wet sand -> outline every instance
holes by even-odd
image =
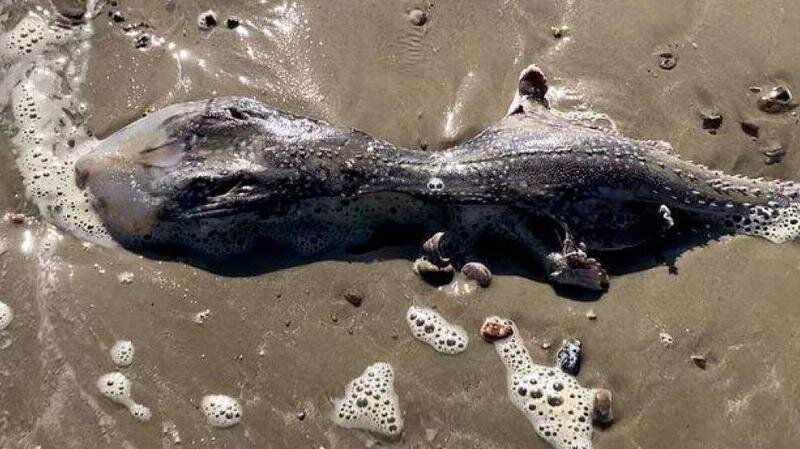
[[[686,252],[677,259],[677,274],[664,265],[612,277],[610,291],[594,302],[559,297],[550,286],[522,276],[497,276],[489,289],[456,297],[422,283],[409,269],[414,247],[386,248],[342,261],[319,261],[248,277],[223,277],[182,263],[149,260],[125,251],[86,245],[42,223],[26,200],[4,137],[0,141],[0,207],[29,214],[26,224],[0,222],[0,296],[17,314],[0,343],[0,448],[176,447],[165,427],[179,430],[182,447],[353,448],[369,443],[364,433],[335,427],[329,418],[332,398],[342,394],[345,384],[376,360],[393,363],[407,427],[402,441],[393,446],[412,448],[547,448],[505,396],[505,373],[492,347],[480,341],[477,330],[486,315],[506,315],[517,321],[536,361],[551,362],[562,338],[579,337],[585,345],[581,384],[614,390],[615,423],[594,433],[595,448],[793,448],[799,439],[800,343],[796,323],[800,316],[800,245],[775,245],[753,238],[727,238]],[[754,176],[800,179],[800,127],[792,114],[768,115],[757,110],[751,87],[784,83],[798,91],[797,29],[791,18],[800,17],[800,4],[791,1],[751,2],[501,2],[294,2],[171,2],[132,0],[120,4],[128,23],[148,22],[150,33],[177,44],[140,51],[104,13],[98,20],[87,84],[91,131],[102,138],[150,109],[183,100],[230,94],[250,95],[279,107],[361,129],[402,145],[439,150],[469,137],[505,113],[520,69],[535,61],[549,76],[556,108],[568,109],[584,103],[614,119],[622,132],[633,137],[668,140],[681,155],[716,168]],[[96,393],[95,379],[113,369],[107,350],[119,338],[132,339],[138,351],[133,366],[124,370],[134,382],[134,397],[153,409],[153,419],[144,425]],[[411,337],[403,317],[411,303],[429,305],[470,331],[470,349],[460,356],[443,357]],[[245,410],[242,424],[227,430],[210,430],[198,408],[202,395],[219,392],[239,398]],[[221,26],[208,33],[196,29],[196,15],[211,6],[221,18],[238,15],[249,37]],[[702,130],[700,113],[716,109],[725,118],[716,136]],[[766,166],[760,151],[778,141],[788,150],[782,163]],[[428,22],[421,28],[410,25],[406,12],[415,7],[428,9]],[[668,49],[679,56],[675,69],[660,70],[658,54]],[[755,141],[740,130],[742,119],[760,125],[760,137]],[[551,26],[569,25],[569,40],[553,38]],[[691,364],[691,354],[705,354],[708,364],[704,371]],[[344,299],[349,290],[364,296],[358,308]],[[661,332],[671,333],[676,343],[667,348],[658,340]],[[134,272],[133,284],[123,285],[116,277],[122,272]],[[211,314],[203,324],[192,322],[195,314],[208,308]]]

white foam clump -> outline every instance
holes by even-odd
[[[429,308],[420,306],[411,306],[408,310],[406,316],[406,320],[414,337],[423,342],[429,345],[438,352],[451,355],[460,353],[466,350],[469,341],[467,333],[461,326],[450,323],[437,312]]]
[[[509,336],[494,341],[496,350],[506,368],[508,396],[515,407],[524,413],[538,435],[556,449],[591,449],[593,405],[596,390],[581,387],[575,378],[555,368],[536,364],[532,361],[515,324],[510,320],[497,317],[489,317],[486,322],[512,329]]]
[[[131,392],[132,390],[132,383],[123,373],[117,372],[110,372],[99,377],[96,384],[98,389],[103,396],[116,403],[127,407],[132,416],[139,421],[147,421],[151,418],[152,414],[149,408],[141,404],[136,403],[132,398]]]
[[[241,406],[237,400],[231,397],[224,395],[214,394],[203,397],[201,401],[201,408],[206,417],[208,424],[217,428],[226,428],[231,427],[239,423],[242,417],[242,410]]]
[[[399,436],[403,430],[403,420],[399,407],[399,400],[394,388],[394,370],[390,364],[383,362],[378,362],[366,368],[362,375],[350,382],[347,386],[343,397],[334,400],[333,420],[337,425],[347,428],[355,428],[390,437]]]
[[[131,341],[125,340],[117,340],[110,350],[111,359],[114,364],[120,367],[126,367],[131,365],[134,359],[135,349]]]
[[[0,331],[4,330],[9,326],[12,321],[14,316],[12,309],[8,305],[1,301],[0,302]]]
[[[0,44],[3,72],[0,78],[0,105],[10,112],[5,117],[16,158],[17,165],[25,186],[27,196],[36,204],[42,216],[62,228],[88,239],[100,242],[110,242],[108,234],[97,215],[92,211],[88,194],[80,190],[75,182],[74,163],[79,156],[91,150],[96,143],[88,134],[82,125],[86,107],[79,98],[81,84],[84,79],[89,57],[90,47],[88,39],[92,33],[91,22],[65,29],[54,24],[54,14],[44,9],[29,13],[8,31],[0,35]]]

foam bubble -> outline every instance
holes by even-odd
[[[142,404],[134,403],[129,408],[131,414],[135,419],[139,421],[146,422],[150,420],[152,416],[152,413],[150,409]]]
[[[123,374],[119,372],[113,372],[102,375],[97,381],[97,387],[103,396],[116,403],[130,407],[133,403],[131,396],[132,385],[129,379]]]
[[[437,312],[427,307],[415,306],[411,306],[408,310],[406,316],[406,320],[414,337],[423,342],[429,345],[437,351],[446,354],[457,354],[466,350],[468,343],[468,336],[465,330],[461,326],[450,323]]]
[[[362,375],[350,382],[347,386],[343,397],[334,400],[334,409],[333,420],[337,425],[347,428],[357,428],[390,437],[399,436],[403,430],[403,420],[399,407],[399,400],[394,388],[394,371],[390,364],[383,362],[378,362],[366,368]]]
[[[134,419],[144,422],[149,421],[152,416],[151,410],[142,404],[136,403],[132,398],[132,383],[123,373],[117,372],[113,372],[102,375],[98,379],[96,385],[101,394],[113,402],[123,405],[127,408]]]
[[[201,408],[206,417],[208,424],[213,427],[220,428],[226,428],[231,427],[237,424],[241,421],[242,414],[242,410],[241,406],[237,400],[229,396],[216,394],[214,395],[208,395],[202,398],[201,403]]]
[[[130,366],[133,362],[135,351],[134,346],[131,341],[125,340],[117,340],[110,350],[111,359],[114,364],[120,367],[125,367]]]
[[[36,204],[42,216],[61,228],[93,241],[110,242],[109,236],[100,220],[92,210],[89,196],[77,187],[73,168],[75,160],[97,144],[82,127],[87,106],[78,98],[91,50],[88,39],[92,33],[91,23],[65,29],[52,23],[54,15],[45,10],[31,12],[0,37],[4,70],[0,85],[0,104],[6,107],[10,138],[14,146],[17,166],[23,179],[27,196]]]
[[[539,365],[533,362],[513,321],[498,317],[489,317],[484,325],[484,329],[492,329],[491,337],[497,352],[506,368],[507,376],[507,393],[513,405],[523,413],[532,425],[536,433],[556,449],[592,449],[592,420],[597,390],[582,388],[573,376],[567,374],[556,368]]]
[[[0,331],[5,330],[10,324],[14,317],[12,309],[5,303],[0,301]]]

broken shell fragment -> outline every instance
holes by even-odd
[[[778,113],[786,111],[793,107],[792,101],[793,97],[790,90],[784,86],[776,86],[758,100],[758,106],[762,111],[770,113]]]
[[[425,258],[434,264],[440,266],[445,266],[449,264],[450,260],[449,258],[444,257],[442,249],[443,239],[446,233],[442,232],[437,232],[423,244],[423,254]]]
[[[612,402],[612,392],[606,389],[595,389],[592,418],[595,422],[602,423],[609,423],[613,421]]]
[[[452,265],[448,264],[444,266],[439,266],[426,259],[425,257],[420,257],[413,263],[413,271],[425,281],[435,285],[443,285],[449,283],[452,279],[454,275],[454,270]]]

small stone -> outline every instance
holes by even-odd
[[[586,317],[590,320],[595,320],[597,319],[597,315],[596,314],[593,310],[589,310],[586,314]]]
[[[596,422],[606,424],[613,421],[612,400],[612,392],[606,389],[597,389],[595,393],[592,415],[592,419]]]
[[[672,336],[669,334],[665,332],[661,332],[659,335],[659,339],[662,344],[666,347],[670,347],[674,344],[674,340]]]
[[[461,271],[463,275],[469,279],[476,281],[477,284],[484,288],[489,287],[492,279],[492,272],[484,265],[477,262],[469,262],[462,267]]]
[[[793,97],[789,89],[784,86],[776,86],[758,100],[759,109],[765,112],[772,113],[778,113],[787,111],[793,107],[792,101]]]
[[[659,67],[665,70],[671,70],[676,67],[677,63],[677,56],[671,52],[663,52],[659,54],[660,61],[659,62]]]
[[[215,12],[211,10],[203,12],[198,16],[197,23],[199,28],[204,31],[207,31],[217,26],[217,16]]]
[[[142,34],[136,39],[134,44],[135,48],[140,49],[146,48],[150,45],[151,39],[149,35],[147,34]]]
[[[420,26],[424,25],[427,21],[427,14],[423,11],[419,9],[412,9],[408,14],[409,21],[415,26]]]
[[[300,421],[304,421],[307,416],[307,415],[306,411],[301,411],[297,413],[296,414],[296,418]]]
[[[564,25],[556,27],[551,27],[551,31],[554,38],[560,39],[566,37],[570,34],[570,28]]]
[[[363,296],[359,293],[351,291],[344,292],[344,299],[348,302],[355,307],[360,307],[363,302]]]
[[[481,327],[480,332],[485,341],[492,342],[507,338],[512,335],[514,331],[513,324],[508,323],[492,317],[487,319]]]
[[[712,112],[710,113],[704,113],[702,116],[702,127],[703,129],[713,133],[720,128],[723,121],[723,116],[716,112]]]
[[[122,12],[118,10],[116,10],[110,13],[111,20],[112,19],[115,23],[120,23],[125,21],[125,18]]]
[[[757,86],[753,85],[748,88],[749,91],[754,93],[758,93],[762,92],[763,89],[759,86]]]
[[[760,132],[760,128],[757,124],[750,122],[740,122],[740,125],[743,132],[754,139],[759,137]]]
[[[775,143],[761,153],[766,156],[764,163],[767,165],[772,165],[781,162],[786,154],[786,151],[783,146],[779,143]]]
[[[237,28],[240,24],[240,20],[238,18],[234,17],[229,17],[226,21],[226,27],[229,29],[233,29]]]
[[[705,356],[701,355],[693,355],[692,354],[691,359],[694,364],[694,365],[703,370],[707,369],[706,368],[706,360]]]
[[[552,345],[550,342],[544,342],[542,343],[541,344],[541,348],[545,350],[549,349]]]

